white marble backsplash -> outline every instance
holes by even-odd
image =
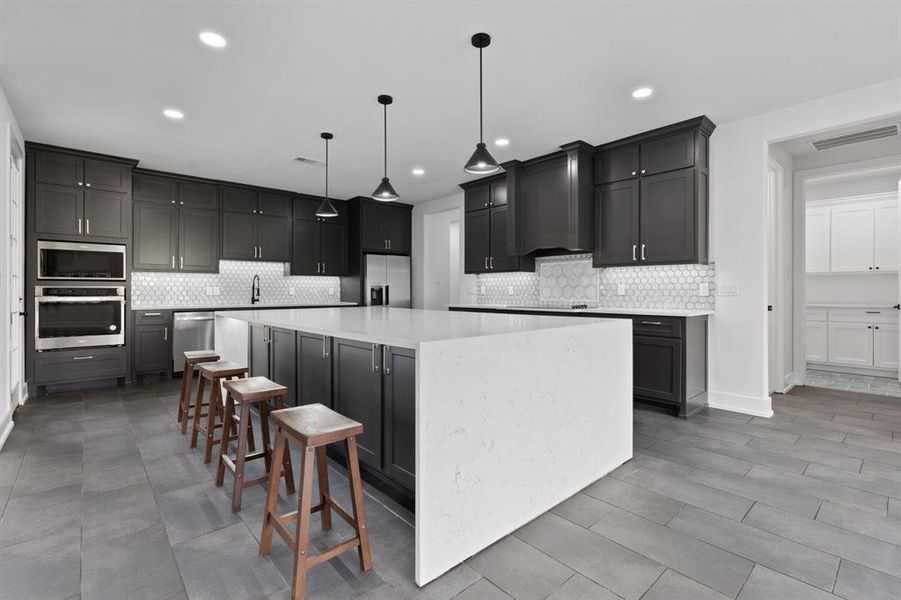
[[[716,285],[715,267],[714,263],[704,264],[593,268],[590,253],[536,258],[536,272],[495,273],[477,275],[477,302],[481,304],[529,306],[557,306],[568,307],[576,302],[614,308],[646,308],[704,310],[714,310]],[[709,295],[700,295],[700,286],[703,282],[709,286]],[[624,295],[617,294],[619,285],[623,286]]]
[[[324,304],[337,302],[340,298],[340,279],[336,277],[318,277],[286,276],[284,263],[221,260],[219,274],[140,272],[132,272],[132,308],[137,309],[153,307],[236,306],[250,304],[252,278],[258,274],[260,278],[260,300],[262,304]]]

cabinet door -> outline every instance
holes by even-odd
[[[84,162],[82,158],[74,156],[49,152],[37,151],[35,155],[35,181],[39,183],[54,184],[73,187],[82,186],[84,182]]]
[[[369,202],[360,202],[360,218],[361,242],[362,250],[367,251],[381,252],[387,250],[386,215],[386,206]]]
[[[882,271],[899,271],[899,226],[899,205],[897,200],[877,203],[874,208],[875,214],[875,269]]]
[[[84,192],[83,188],[40,183],[35,185],[35,227],[36,233],[79,235],[83,234],[84,207],[83,202]]]
[[[290,218],[292,215],[292,206],[291,197],[285,194],[279,194],[271,192],[259,192],[258,197],[258,208],[259,214],[276,217]]]
[[[874,367],[879,368],[897,370],[899,367],[899,325],[887,324],[874,325]]]
[[[640,156],[641,175],[651,175],[690,167],[694,166],[694,142],[695,134],[693,130],[664,136],[641,143]]]
[[[490,184],[486,184],[466,189],[464,192],[464,199],[465,211],[481,210],[489,207],[491,199]]]
[[[857,366],[873,366],[873,325],[863,323],[828,322],[828,363]]]
[[[595,248],[593,256],[593,265],[597,267],[637,264],[638,259],[639,227],[639,183],[638,178],[597,187],[595,193]]]
[[[805,357],[807,361],[824,363],[828,361],[828,326],[826,321],[805,321],[806,341]]]
[[[255,376],[270,377],[270,355],[269,351],[270,347],[269,343],[270,327],[256,324],[251,324],[249,328],[249,376]]]
[[[805,260],[807,273],[829,273],[829,261],[830,213],[828,208],[808,208],[806,212],[805,239]]]
[[[126,193],[131,189],[131,166],[126,164],[116,162],[87,159],[84,162],[84,181],[85,187],[97,190]]]
[[[384,422],[385,470],[389,476],[411,490],[415,489],[415,426],[416,420],[415,351],[407,349],[393,348],[386,348],[384,355],[385,359],[384,372]]]
[[[639,144],[634,144],[611,149],[600,153],[595,160],[596,183],[608,183],[638,177],[640,168],[639,159]]]
[[[507,204],[507,190],[506,181],[500,181],[490,184],[490,198],[491,206],[503,206]]]
[[[363,433],[356,438],[360,461],[378,468],[382,466],[382,404],[381,347],[377,344],[373,344],[338,338],[333,339],[334,396],[335,410],[345,416],[362,424],[364,429]]]
[[[225,186],[221,186],[220,190],[223,210],[248,214],[254,214],[257,208],[257,192],[251,189]]]
[[[293,231],[292,238],[291,275],[316,275],[321,273],[320,250],[320,223],[315,221],[294,220],[292,224]]]
[[[682,363],[683,343],[681,339],[634,335],[633,340],[633,382],[635,395],[677,404],[682,401],[682,380],[683,372]]]
[[[329,275],[343,275],[347,273],[348,269],[347,236],[347,229],[345,225],[327,220],[321,223],[320,236],[320,259],[322,266],[322,273]]]
[[[251,260],[257,258],[256,243],[256,219],[246,214],[224,211],[221,216],[222,227],[221,232],[221,244],[222,250],[221,259]]]
[[[404,206],[392,205],[386,208],[387,215],[386,224],[387,237],[389,242],[388,249],[390,253],[410,255],[412,242],[411,237],[412,223],[411,221],[412,211]]]
[[[464,227],[464,273],[479,273],[488,271],[488,258],[490,254],[490,209],[466,213]]]
[[[270,362],[270,379],[275,382],[288,388],[284,402],[286,407],[297,406],[297,365],[296,342],[296,331],[272,328],[270,334],[271,338],[270,347],[271,351]]]
[[[276,262],[291,262],[291,219],[257,215],[257,235],[258,259]]]
[[[176,271],[176,256],[178,252],[178,223],[177,218],[178,210],[175,205],[144,202],[133,202],[134,217],[133,222],[133,271]]]
[[[140,173],[133,174],[133,200],[140,201],[154,202],[168,204],[176,204],[178,196],[178,181],[174,179]]]
[[[292,199],[293,208],[292,211],[292,218],[312,221],[318,221],[319,217],[315,216],[322,199],[313,196],[299,195]]]
[[[94,236],[116,238],[128,238],[130,222],[130,205],[127,194],[99,190],[92,188],[84,190],[84,234]]]
[[[142,325],[136,326],[132,342],[134,346],[134,371],[139,374],[144,373],[168,371],[172,365],[170,357],[171,343],[169,336],[169,325]]]
[[[531,165],[524,170],[522,201],[517,208],[521,209],[523,249],[526,253],[545,248],[567,247],[570,239],[572,210],[567,156],[560,156]]]
[[[640,234],[641,246],[638,250],[639,263],[667,263],[690,262],[697,260],[696,243],[695,184],[695,169],[684,170],[647,177],[640,178]]]
[[[297,405],[320,403],[330,408],[333,406],[332,397],[332,361],[331,352],[332,342],[330,337],[298,332],[297,337],[297,357],[298,361],[297,372],[298,383],[297,396]]]
[[[489,208],[490,217],[489,254],[490,259],[489,267],[492,272],[505,272],[516,271],[520,269],[520,257],[507,255],[507,220],[508,210],[506,205]]]
[[[218,273],[219,249],[219,212],[215,210],[198,209],[185,206],[179,209],[179,262],[178,267],[181,271],[193,272]]]
[[[831,272],[853,272],[872,271],[874,266],[874,208],[872,204],[855,204],[844,206],[834,206],[831,210],[830,260]]]
[[[178,193],[179,205],[189,207],[211,209],[218,209],[219,205],[218,196],[218,188],[213,184],[191,181],[178,181]]]

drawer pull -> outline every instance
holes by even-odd
[[[644,325],[652,325],[659,326],[663,324],[662,322],[658,321],[642,321],[641,324]]]
[[[881,314],[881,311],[865,311],[867,315],[868,314]]]
[[[146,317],[155,316],[159,316],[162,314],[159,312],[145,312],[144,315]]]
[[[73,360],[89,360],[95,358],[91,355],[87,355],[89,356],[79,356],[73,357]]]

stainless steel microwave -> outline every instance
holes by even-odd
[[[37,279],[42,280],[82,280],[105,281],[126,281],[126,245],[51,241],[38,241],[37,245]]]

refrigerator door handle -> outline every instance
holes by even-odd
[[[389,290],[390,286],[386,284],[384,287],[383,292],[384,296],[383,298],[383,302],[385,306],[389,306],[390,304]]]

